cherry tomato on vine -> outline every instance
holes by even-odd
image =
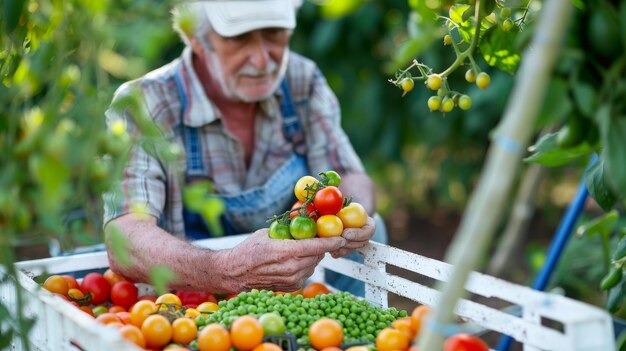
[[[472,69],[468,69],[465,74],[465,78],[467,82],[472,83],[476,81],[476,74],[474,70]]]
[[[414,83],[413,79],[406,77],[408,78],[404,78],[400,83],[400,85],[404,92],[408,93],[408,92],[412,91],[414,87]]]
[[[454,106],[454,102],[452,98],[446,96],[446,97],[443,98],[442,103],[440,108],[442,112],[449,112],[453,110]]]
[[[332,186],[329,186],[318,191],[315,196],[314,201],[315,207],[320,215],[335,214],[340,211],[343,205],[343,196],[340,190],[336,187]]]
[[[467,110],[471,108],[472,104],[472,98],[467,95],[462,95],[459,97],[458,106],[463,110]]]
[[[502,30],[506,32],[510,31],[513,27],[514,26],[513,21],[509,18],[507,18],[503,21],[502,26]]]
[[[93,272],[88,274],[84,277],[80,287],[80,289],[84,294],[91,293],[92,297],[91,303],[96,305],[104,303],[108,299],[110,292],[111,287],[107,280],[100,274],[95,272]]]
[[[430,111],[434,111],[439,110],[439,109],[441,105],[441,98],[438,96],[431,96],[428,100],[427,104]]]
[[[304,239],[311,238],[315,237],[317,230],[316,222],[310,218],[302,216],[298,216],[291,221],[289,228],[291,235],[296,239]]]
[[[323,184],[327,186],[339,186],[341,183],[341,177],[337,172],[333,171],[325,171],[327,172],[323,172],[324,176]]]
[[[270,238],[275,239],[293,239],[292,235],[290,234],[290,230],[289,225],[281,223],[277,220],[276,220],[271,223],[268,234]]]
[[[432,74],[428,76],[426,83],[427,87],[432,90],[437,90],[441,87],[443,79],[442,79],[441,75],[437,74]]]
[[[444,36],[443,41],[444,45],[446,45],[447,46],[452,44],[452,39],[451,35],[448,34]]]
[[[302,176],[296,183],[294,189],[294,193],[297,199],[302,202],[306,201],[307,197],[312,196],[312,192],[305,190],[307,185],[313,189],[317,189],[318,180],[311,176]]]
[[[343,231],[343,224],[341,220],[338,216],[334,215],[323,215],[318,219],[316,223],[317,227],[317,237],[329,237],[340,236]]]
[[[359,228],[364,226],[367,220],[367,212],[361,204],[355,202],[351,202],[348,206],[343,207],[337,214],[343,224],[344,228]]]
[[[488,351],[489,349],[488,345],[481,339],[479,337],[467,334],[457,334],[450,337],[445,341],[444,346],[444,351]]]
[[[316,221],[318,217],[319,217],[317,212],[316,211],[315,206],[313,202],[311,202],[307,204],[306,208],[306,212],[307,216],[311,218],[315,221]],[[299,215],[299,211],[291,211],[289,215],[291,220]],[[292,210],[296,208],[300,207],[304,204],[303,203],[302,201],[298,201],[292,206]]]
[[[111,286],[110,297],[111,301],[114,305],[118,305],[123,307],[127,309],[135,303],[137,302],[138,296],[138,288],[132,283],[128,281],[120,281]]]
[[[476,85],[481,89],[485,89],[489,86],[490,82],[490,77],[487,73],[483,72],[480,72],[476,78]]]

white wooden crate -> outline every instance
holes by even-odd
[[[524,345],[524,351],[615,351],[612,320],[606,311],[562,296],[538,291],[479,273],[472,273],[466,286],[468,292],[485,297],[499,299],[520,307],[522,313],[520,318],[487,305],[463,299],[457,304],[456,313],[462,319],[489,330],[509,335]],[[116,331],[102,326],[85,314],[79,313],[64,300],[39,288],[32,278],[44,272],[56,274],[82,270],[106,268],[108,263],[105,251],[78,255],[20,262],[16,265],[20,271],[18,280],[24,294],[26,315],[39,318],[29,338],[36,349],[55,351],[80,349],[72,345],[77,343],[83,350],[140,350],[123,341]],[[361,250],[364,256],[364,265],[345,259],[334,259],[328,255],[322,261],[311,280],[323,280],[323,267],[366,282],[366,299],[372,303],[384,307],[388,307],[388,291],[420,303],[434,306],[440,293],[435,289],[386,272],[387,266],[393,265],[438,281],[446,281],[450,278],[453,267],[446,263],[371,241],[368,246]],[[195,241],[195,245],[215,249],[232,247],[245,239],[245,235]],[[3,304],[15,307],[15,292],[13,284],[0,285],[0,298]],[[559,322],[564,330],[558,330],[543,323],[544,319]],[[13,349],[22,350],[17,341]]]

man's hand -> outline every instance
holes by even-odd
[[[337,250],[332,251],[331,253],[334,258],[342,257],[350,253],[355,249],[363,247],[369,242],[370,238],[374,235],[376,227],[375,221],[372,217],[368,217],[366,223],[363,227],[359,228],[345,228],[341,236],[347,240],[347,244],[343,247]]]
[[[316,238],[300,240],[280,240],[268,238],[268,229],[261,229],[252,234],[249,238],[228,252],[225,256],[224,268],[229,270],[228,276],[240,284],[234,288],[240,290],[248,290],[254,288],[263,288],[278,291],[294,291],[302,287],[307,278],[312,275],[316,266],[323,258],[326,252],[335,252],[347,245],[347,241],[344,237]],[[361,238],[361,234],[349,234],[349,238]],[[368,238],[373,234],[373,229]]]

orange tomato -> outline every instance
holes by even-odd
[[[95,316],[92,310],[87,306],[80,306],[79,309],[93,317],[95,317]]]
[[[277,345],[269,342],[265,342],[255,347],[252,351],[283,351],[283,349]]]
[[[410,340],[414,339],[415,337],[416,332],[412,329],[412,319],[409,317],[405,317],[396,320],[391,323],[392,327],[405,333]]]
[[[151,348],[160,348],[168,344],[172,337],[173,330],[172,326],[166,317],[157,314],[155,315],[151,315],[147,317],[141,326],[141,331],[146,341],[146,345]]]
[[[114,272],[109,268],[104,272],[103,277],[107,280],[111,287],[112,286],[119,281],[123,281],[127,279],[122,276]]]
[[[197,327],[195,323],[192,319],[186,318],[177,318],[172,324],[173,332],[172,337],[172,341],[176,343],[184,344],[188,344],[196,338],[197,334]]]
[[[141,327],[146,318],[157,311],[157,308],[154,302],[147,300],[142,300],[134,304],[130,311],[130,315],[132,324],[138,327]]]
[[[312,283],[308,285],[302,290],[302,293],[303,297],[308,298],[312,298],[318,295],[319,294],[326,294],[330,293],[330,291],[324,284],[320,283]]]
[[[216,303],[212,302],[203,302],[195,308],[196,310],[202,314],[209,314],[218,310],[220,308],[219,307]]]
[[[107,312],[106,313],[100,314],[97,318],[96,316],[96,321],[103,324],[107,324],[114,323],[114,322],[121,323],[121,321],[117,316],[116,314]]]
[[[155,304],[158,306],[159,310],[171,310],[169,309],[177,310],[182,307],[182,303],[180,299],[177,295],[170,293],[166,293],[161,295],[156,299]]]
[[[343,331],[341,325],[335,320],[324,317],[314,322],[309,329],[308,335],[312,346],[318,350],[328,347],[339,347],[343,341]]]
[[[389,328],[385,328],[377,335],[375,344],[378,351],[385,351],[404,350],[408,349],[409,345],[409,338],[401,331],[395,329]]]
[[[69,288],[67,280],[61,276],[57,275],[52,275],[45,280],[43,287],[50,292],[59,294],[64,296],[68,296],[67,295]]]
[[[124,307],[116,305],[112,305],[108,310],[108,312],[112,313],[125,312],[126,310]]]
[[[69,289],[79,289],[79,285],[74,277],[70,275],[62,275],[63,278],[67,281]]]
[[[230,332],[230,337],[232,345],[239,350],[251,350],[255,347],[261,344],[264,334],[262,325],[254,316],[247,315],[236,318],[231,325]]]
[[[329,347],[326,347],[320,350],[321,351],[344,351],[341,348],[333,346]]]
[[[187,318],[194,319],[202,314],[196,309],[194,308],[187,308],[185,311],[184,317]]]
[[[133,343],[142,348],[146,348],[146,342],[143,334],[139,328],[133,325],[125,325],[120,328],[120,333],[123,338]]]
[[[412,312],[411,317],[411,325],[412,329],[415,333],[416,336],[420,334],[421,327],[424,323],[426,317],[432,313],[432,310],[426,305],[418,305]]]
[[[334,215],[323,215],[316,221],[317,227],[317,237],[328,237],[341,236],[344,228],[344,226],[341,220],[338,216]]]
[[[229,351],[231,347],[231,342],[230,338],[229,333],[221,324],[216,323],[212,323],[204,327],[198,334],[198,347],[199,351]]]
[[[131,317],[130,313],[126,311],[121,311],[123,312],[117,312],[116,315],[121,321],[122,323],[126,325],[128,324],[132,324]]]

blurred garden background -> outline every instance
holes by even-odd
[[[118,136],[105,132],[104,115],[116,88],[123,82],[134,79],[176,58],[184,46],[170,26],[172,1],[142,0],[65,1],[55,0],[33,1],[4,0],[2,6],[1,66],[0,109],[0,227],[4,262],[49,256],[51,244],[62,252],[102,242],[100,194],[119,172]],[[342,106],[343,126],[377,186],[379,212],[387,222],[391,245],[442,260],[480,174],[490,142],[490,134],[500,120],[516,79],[513,73],[494,68],[479,57],[477,64],[492,77],[490,86],[485,91],[465,81],[463,69],[449,76],[447,82],[472,97],[472,108],[466,111],[456,108],[451,113],[431,112],[426,103],[433,92],[423,88],[420,81],[408,95],[388,80],[415,58],[440,72],[456,58],[454,52],[436,32],[412,52],[402,45],[424,29],[407,0],[329,0],[304,2],[298,13],[298,26],[291,40],[291,49],[316,61],[337,95]],[[535,170],[521,196],[516,189],[510,196],[510,208],[520,196],[530,204],[526,227],[520,228],[521,235],[503,266],[488,267],[511,216],[502,219],[498,236],[484,260],[483,270],[529,286],[545,259],[545,252],[563,212],[575,193],[588,157],[579,157],[568,166]],[[561,286],[569,296],[603,306],[606,294],[597,288],[608,267],[602,264],[602,241],[596,235],[572,238],[551,286]],[[572,110],[565,79],[553,80],[536,128],[537,137],[565,123]],[[588,40],[582,38],[575,20],[567,40],[585,48]],[[604,211],[592,199],[587,204],[584,218],[594,218]],[[528,1],[498,2],[519,10],[530,7]],[[593,6],[619,8],[620,2],[595,1]],[[525,163],[516,182],[522,183],[531,165]],[[567,72],[566,61],[560,61],[558,72]],[[578,50],[575,55],[595,55],[592,51]],[[527,42],[520,33],[519,49]]]

